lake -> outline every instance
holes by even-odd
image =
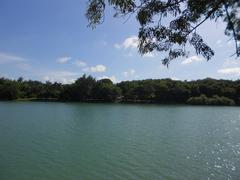
[[[109,179],[144,179],[148,180],[167,179],[171,180],[214,179],[218,180],[225,179],[232,179],[236,180],[240,178],[240,107],[216,107],[169,105],[148,105],[76,103],[12,102],[0,102],[0,180],[52,180]]]

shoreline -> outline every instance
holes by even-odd
[[[19,98],[21,99],[7,100],[0,100],[0,102],[51,102],[70,103],[97,103],[116,104],[144,104],[169,105],[179,105],[198,106],[224,106],[239,107],[239,105],[235,104],[236,105],[232,105],[210,104],[191,104],[185,103],[167,102],[163,102],[147,100],[126,100],[108,101],[96,99],[92,99],[79,101],[72,101],[62,100],[55,98]]]

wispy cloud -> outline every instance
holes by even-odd
[[[27,60],[26,59],[22,57],[11,54],[5,53],[0,52],[0,64],[13,63],[19,62],[23,62]]]
[[[71,60],[72,58],[69,56],[62,56],[64,57],[60,57],[55,61],[58,63],[63,64]]]
[[[59,82],[65,84],[73,83],[76,79],[82,75],[82,73],[78,73],[69,71],[47,71],[49,72],[40,73],[42,74],[42,78],[44,81]]]
[[[138,37],[133,35],[134,36],[131,36],[125,39],[122,43],[118,44],[116,44],[113,46],[117,49],[121,49],[128,50],[128,52],[126,56],[128,57],[132,57],[133,55],[134,54],[138,52],[136,52],[139,42]],[[155,57],[155,54],[153,53],[147,53],[141,56],[143,58],[151,58]]]
[[[115,44],[114,47],[118,49],[123,49],[121,48],[128,49],[133,49],[138,47],[138,37],[136,36],[132,36],[127,38],[120,44]]]
[[[223,66],[224,67],[238,66],[240,66],[240,61],[237,59],[228,59],[224,61]]]
[[[142,56],[144,58],[151,58],[155,57],[155,54],[151,53],[147,53]]]
[[[176,77],[171,77],[170,79],[177,81],[181,80],[180,79]]]
[[[27,71],[31,69],[31,66],[27,63],[27,59],[22,57],[7,53],[0,52],[0,64],[7,64],[11,63],[15,65],[13,66],[19,69],[25,71]]]
[[[203,59],[197,56],[192,56],[188,58],[183,61],[182,62],[183,65],[190,64],[194,62],[199,62],[203,61]]]
[[[95,65],[97,66],[87,67],[82,70],[87,71],[95,73],[99,73],[104,72],[107,70],[106,66],[102,65]]]
[[[240,62],[238,60],[234,59],[228,59],[226,60],[225,60],[222,66],[222,68],[217,70],[218,73],[224,75],[240,76]]]
[[[133,35],[129,37],[128,37],[121,43],[116,43],[114,46],[115,48],[120,49],[122,48],[127,49],[135,49],[137,48],[139,44],[139,40],[137,36]],[[157,41],[156,38],[150,39],[152,40],[148,39],[148,40],[152,42],[156,42]]]
[[[231,68],[227,68],[219,69],[218,72],[219,74],[228,75],[235,75],[240,76],[240,67],[233,67]]]
[[[82,68],[87,66],[87,63],[83,61],[79,60],[77,60],[74,62],[72,63],[78,67]]]
[[[114,76],[102,76],[97,78],[98,80],[105,79],[110,79],[113,83],[117,83],[118,82],[117,78],[113,75]]]
[[[87,66],[89,65],[85,62],[81,60],[77,60],[74,62],[72,63],[78,67],[80,67],[82,71],[86,72],[99,73],[105,72],[107,70],[106,66],[99,64],[101,65],[91,66]]]
[[[132,76],[135,75],[136,71],[134,69],[130,69],[130,70],[122,72],[122,75],[126,77]]]

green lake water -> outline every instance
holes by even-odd
[[[17,102],[0,102],[0,180],[82,180],[89,179],[106,180],[110,179],[157,180],[166,179],[173,180],[214,179],[218,180],[225,179],[240,180],[240,107],[223,107],[148,105],[108,104],[72,103]]]

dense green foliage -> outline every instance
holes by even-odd
[[[174,59],[180,57],[184,57],[189,54],[185,49],[185,47],[193,46],[198,54],[202,55],[205,59],[209,60],[214,55],[214,51],[207,45],[197,31],[197,28],[202,25],[205,21],[210,20],[215,23],[217,19],[226,22],[225,34],[234,39],[235,45],[236,55],[240,57],[240,48],[238,43],[240,42],[240,20],[239,16],[240,0],[88,0],[89,2],[86,14],[90,26],[94,27],[98,24],[102,23],[104,19],[104,12],[107,6],[107,5],[113,8],[116,13],[115,16],[129,16],[134,15],[140,26],[138,35],[139,39],[139,53],[144,54],[154,51],[164,52],[166,56],[163,60],[163,64],[167,65]]]
[[[68,85],[63,85],[63,90],[61,94],[60,95],[59,99],[67,101],[115,101],[121,94],[121,90],[116,86],[108,79],[104,79],[97,81],[93,78],[90,76],[86,77],[84,74],[83,76],[75,81],[75,83]]]
[[[28,99],[33,99],[69,101],[97,101],[116,102],[114,101],[126,102],[167,103],[176,103],[198,105],[240,105],[240,80],[235,81],[227,80],[217,80],[208,78],[206,79],[194,81],[177,81],[169,79],[153,80],[153,79],[133,81],[124,81],[114,85],[111,80],[107,79],[97,80],[90,76],[83,75],[73,83],[65,85],[58,83],[54,83],[48,82],[44,83],[37,81],[32,81],[30,80],[26,81],[21,78],[17,80],[11,80],[3,78],[0,78],[0,99],[3,100]]]
[[[24,81],[22,77],[17,80],[11,80],[3,78],[0,78],[0,99],[3,100],[23,99],[28,98],[46,99],[55,98],[55,99],[59,97],[59,96],[62,91],[63,86],[59,83],[53,83],[49,82],[43,83],[42,82],[29,80],[30,81]]]
[[[202,95],[198,97],[193,97],[189,98],[187,102],[188,104],[197,105],[235,105],[235,102],[233,100],[226,97],[220,97],[216,95],[212,96],[214,97],[209,98],[204,95]]]

